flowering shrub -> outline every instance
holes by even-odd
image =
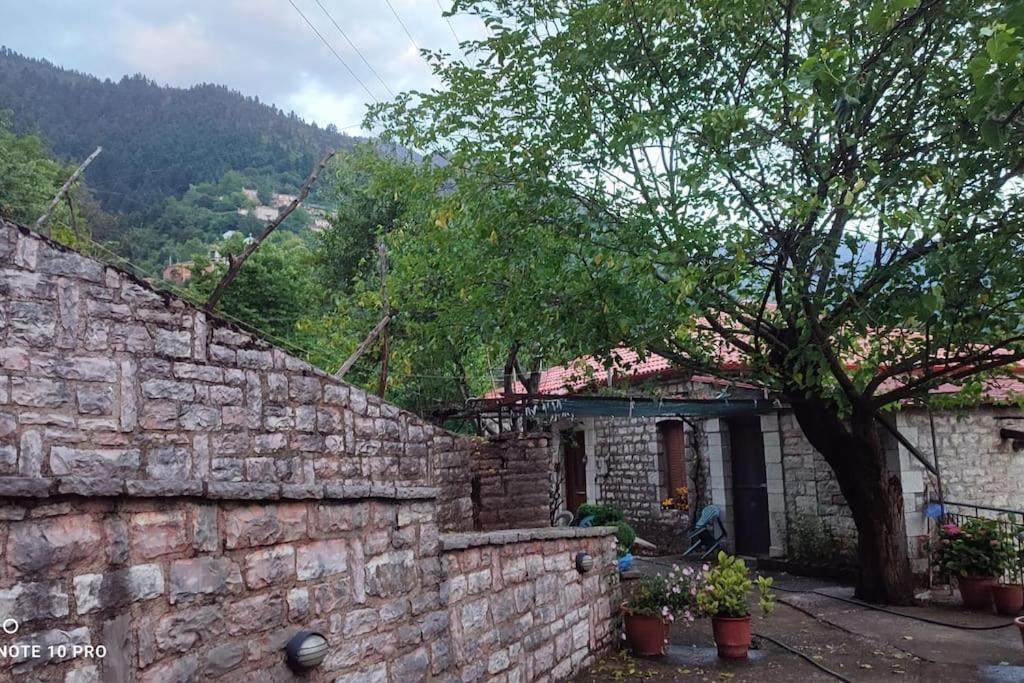
[[[689,494],[688,487],[683,486],[675,489],[674,495],[661,501],[661,505],[663,509],[668,509],[677,510],[685,513],[689,511]]]
[[[708,570],[704,576],[704,590],[698,591],[697,605],[701,614],[714,617],[742,617],[749,616],[748,596],[753,584],[749,577],[747,566],[743,560],[720,551],[718,555],[718,565]],[[758,576],[756,580],[759,592],[759,605],[764,616],[770,615],[774,608],[774,596],[771,591],[772,579]]]
[[[949,577],[997,577],[1013,567],[1017,561],[1015,549],[1009,534],[1003,531],[998,520],[971,518],[959,525],[952,523],[943,524],[938,528],[938,541],[931,545],[933,566],[943,575]]]
[[[704,573],[691,568],[674,565],[671,571],[666,575],[661,574],[645,577],[639,581],[626,606],[630,613],[652,616],[660,616],[669,623],[678,618],[690,623],[694,621],[696,613],[697,597],[704,588]]]

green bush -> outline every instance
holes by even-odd
[[[633,528],[627,523],[623,521],[616,524],[617,531],[616,534],[618,545],[623,548],[628,552],[634,543],[636,538],[636,534]]]
[[[790,558],[798,562],[808,564],[834,564],[842,552],[830,526],[816,515],[805,513],[799,513],[793,521],[789,531],[790,545]]]
[[[594,517],[593,526],[602,526],[607,525],[614,526],[616,523],[624,521],[625,517],[621,509],[613,505],[589,503],[586,503],[579,506],[577,513],[577,519],[582,519],[588,516]]]
[[[701,613],[708,616],[729,617],[733,618],[749,616],[748,595],[753,585],[749,577],[748,568],[743,560],[720,551],[718,555],[718,564],[704,574],[706,589],[697,594],[697,603]],[[758,576],[757,581],[760,597],[759,603],[762,613],[766,616],[774,610],[774,597],[770,590],[773,579]]]

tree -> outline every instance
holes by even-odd
[[[311,251],[301,238],[289,233],[274,233],[249,259],[220,301],[219,310],[233,318],[241,320],[278,342],[294,343],[297,323],[305,318],[316,315],[321,311],[323,292],[313,275]],[[193,260],[194,279],[188,284],[197,301],[204,301],[222,277],[226,268],[224,260],[212,263],[206,254],[197,254]],[[218,244],[216,251],[222,256],[241,253],[245,246],[242,235],[236,234]]]
[[[828,1],[705,0],[683,3],[660,0],[458,0],[453,11],[479,16],[490,36],[469,45],[470,60],[454,63],[438,52],[429,59],[444,87],[425,93],[408,93],[371,109],[368,123],[384,129],[385,139],[445,158],[465,220],[502,235],[505,216],[487,194],[517,186],[559,208],[559,239],[587,245],[589,272],[617,277],[633,311],[621,341],[657,351],[696,371],[722,374],[721,351],[739,354],[747,376],[783,393],[809,440],[831,466],[859,531],[860,577],[856,594],[863,599],[905,604],[913,600],[900,479],[887,469],[878,417],[904,401],[919,399],[940,382],[965,380],[1024,359],[1021,171],[1023,95],[1019,68],[1021,3],[927,0]],[[552,321],[539,309],[528,322],[543,327]]]

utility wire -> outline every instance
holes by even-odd
[[[360,50],[334,18],[320,0],[314,0],[333,25],[360,58],[364,64],[389,94],[394,98],[395,94],[372,66]]]
[[[455,30],[454,26],[449,16],[446,15],[441,0],[436,0],[438,7],[442,11],[442,16],[445,20],[452,34],[456,41],[456,45],[458,46],[464,57],[465,53],[462,49],[461,44],[462,42]]]
[[[335,57],[345,68],[348,72],[362,87],[374,102],[379,102],[366,85],[317,29],[314,25],[298,7],[293,0],[288,0],[289,3],[321,41],[331,52]]]
[[[416,41],[402,18],[392,4],[390,0],[385,0],[385,2],[399,23],[414,47],[417,51],[417,53],[422,55],[421,51]]]

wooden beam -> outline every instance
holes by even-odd
[[[926,456],[899,431],[896,426],[889,421],[888,418],[876,413],[875,417],[878,422],[888,431],[933,475],[938,476],[938,472],[934,465],[928,460]]]
[[[376,339],[389,323],[391,320],[391,315],[385,315],[358,346],[353,353],[342,365],[334,376],[337,379],[342,379],[345,375],[359,358]]]
[[[61,187],[46,208],[43,214],[38,218],[33,227],[38,232],[49,218],[52,212],[61,200],[64,195],[92,162],[103,151],[100,145],[73,173]]]
[[[380,286],[382,306],[383,317],[390,317],[390,308],[386,284],[387,268],[387,251],[385,243],[381,240],[378,244]],[[388,335],[386,331],[382,331],[381,365],[378,386],[378,396],[382,398],[385,396],[388,377],[390,353]]]

